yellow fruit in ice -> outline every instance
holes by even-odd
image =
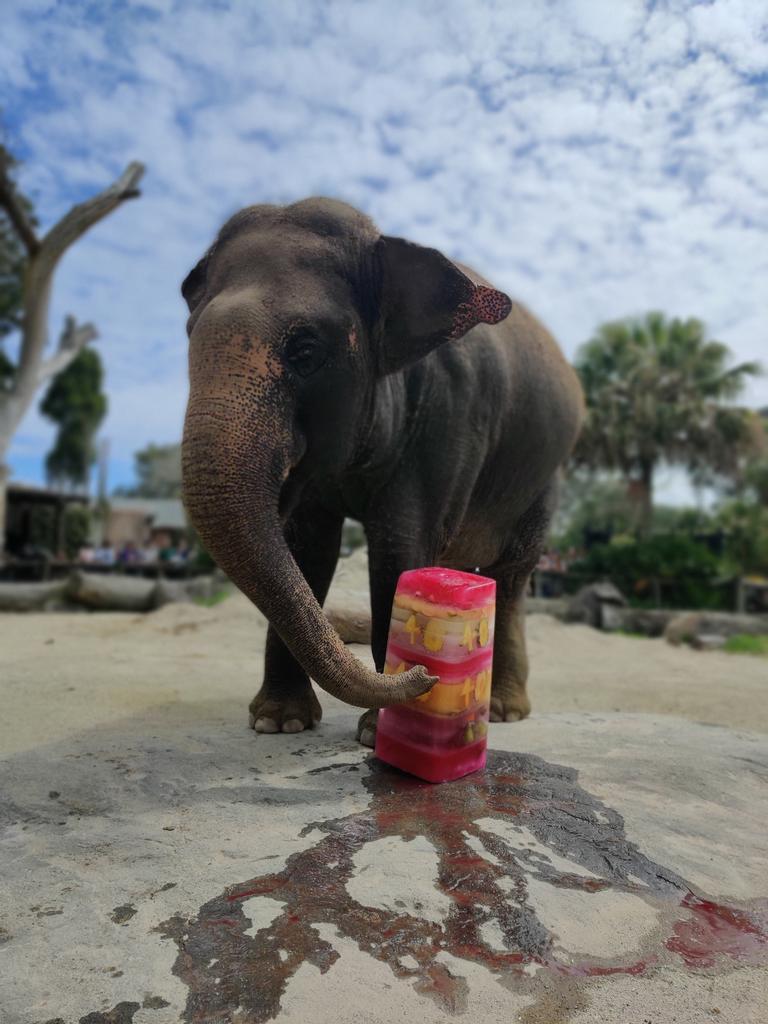
[[[477,701],[481,703],[486,703],[490,698],[492,675],[491,670],[488,670],[478,673],[475,683],[475,696]]]
[[[401,661],[397,667],[393,669],[389,663],[385,663],[384,674],[389,675],[393,675],[405,673],[406,669],[405,663]]]
[[[443,621],[436,619],[430,619],[424,631],[423,643],[428,650],[434,652],[438,652],[443,648],[445,627]]]
[[[473,626],[471,622],[467,621],[464,628],[462,643],[467,649],[468,653],[474,649],[475,643],[475,635]]]
[[[415,644],[418,637],[421,631],[417,623],[415,615],[411,615],[405,625],[405,629],[410,637],[411,644]]]

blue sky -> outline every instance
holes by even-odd
[[[660,307],[672,315],[697,315],[741,359],[768,358],[768,143],[768,8],[751,0],[721,0],[700,3],[627,0],[438,0],[264,0],[260,3],[154,0],[93,3],[5,0],[0,41],[0,97],[7,143],[25,161],[21,184],[35,199],[44,226],[115,178],[131,158],[147,163],[142,196],[102,222],[68,254],[57,276],[51,319],[52,337],[68,312],[98,325],[111,404],[103,434],[111,440],[111,486],[131,480],[132,452],[147,443],[179,439],[186,395],[185,313],[178,285],[230,212],[257,201],[284,202],[315,194],[336,195],[365,209],[387,233],[405,235],[470,263],[540,315],[571,357],[599,322]],[[9,461],[17,478],[39,479],[52,429],[33,410],[15,440]],[[761,378],[746,395],[751,404],[768,405],[768,378]]]

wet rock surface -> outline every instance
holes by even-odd
[[[533,996],[537,986],[526,969],[539,966],[564,979],[646,974],[677,956],[690,969],[738,964],[768,965],[768,899],[741,908],[722,905],[697,892],[671,869],[650,861],[625,836],[621,816],[578,787],[575,771],[532,756],[491,751],[485,772],[439,788],[410,778],[371,757],[363,783],[374,799],[362,813],[308,824],[302,834],[319,831],[325,836],[309,849],[291,857],[282,871],[247,878],[206,903],[192,921],[177,916],[160,925],[161,934],[174,940],[180,951],[173,968],[189,988],[185,1020],[225,1019],[236,1010],[252,1021],[268,1021],[280,1013],[280,998],[298,968],[308,962],[325,974],[339,958],[339,952],[315,928],[327,923],[448,1013],[466,1011],[468,983],[440,961],[441,954],[483,965],[498,985]],[[448,907],[439,922],[394,907],[388,911],[351,898],[348,887],[353,875],[355,852],[390,835],[407,844],[421,837],[437,852],[436,889],[447,897]],[[550,906],[558,904],[558,891],[578,892],[582,919],[605,891],[635,898],[639,907],[623,907],[621,898],[612,923],[626,935],[602,935],[602,955],[586,954],[579,946],[595,944],[577,938],[571,950],[562,947],[556,909],[547,926],[537,909],[530,882],[555,890],[548,898]],[[245,907],[255,897],[266,897],[277,905],[272,922],[252,933]],[[627,951],[624,940],[640,907],[645,913],[647,932]],[[376,886],[369,886],[371,901],[376,903]],[[507,835],[487,826],[506,826]]]
[[[435,787],[385,767],[350,740],[355,712],[329,702],[324,723],[316,733],[254,738],[228,706],[198,718],[169,711],[146,712],[10,758],[4,763],[5,826],[0,849],[4,890],[11,894],[3,965],[3,1022],[212,1022],[400,1020],[407,1014],[429,1022],[464,1013],[527,1024],[626,1020],[683,1021],[758,1022],[768,990],[764,819],[768,753],[764,736],[639,715],[547,715],[518,726],[493,725],[487,772]]]
[[[323,696],[323,723],[312,733],[259,737],[247,728],[247,705],[258,683],[266,624],[242,598],[210,608],[172,603],[153,613],[0,616],[0,1021],[4,1024],[178,1024],[239,1024],[261,1020],[380,1024],[406,1020],[435,1024],[454,1014],[493,1024],[671,1024],[764,1024],[768,993],[764,943],[768,753],[764,663],[565,625],[547,616],[529,616],[534,715],[520,725],[491,725],[489,772],[450,786],[432,787],[385,769],[353,741],[357,712]],[[353,555],[339,571],[336,593],[350,609],[364,601],[365,565]]]

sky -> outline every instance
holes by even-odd
[[[53,340],[67,312],[98,325],[111,411],[101,430],[111,446],[110,487],[131,482],[134,450],[179,439],[187,391],[185,313],[178,286],[230,213],[256,202],[289,202],[311,195],[337,196],[368,212],[384,233],[402,235],[470,264],[541,317],[571,359],[600,322],[653,310],[704,319],[711,335],[730,346],[736,360],[768,359],[768,6],[749,0],[539,0],[331,0],[51,2],[47,0],[4,0],[0,52],[0,106],[5,143],[24,161],[19,184],[33,197],[43,228],[115,179],[133,158],[147,164],[141,195],[92,229],[64,258],[56,278],[50,325]],[[17,435],[9,458],[15,477],[40,481],[53,430],[33,408]],[[747,404],[768,406],[768,376],[749,385]],[[682,495],[679,477],[667,474],[668,496]]]

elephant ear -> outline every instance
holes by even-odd
[[[207,277],[207,270],[211,255],[210,249],[189,273],[182,283],[181,288],[181,294],[187,304],[190,313],[192,313],[204,295]]]
[[[509,315],[513,304],[507,295],[491,287],[475,284],[439,251],[414,244],[400,238],[381,236],[377,243],[378,259],[381,270],[379,364],[382,373],[391,373],[419,359],[443,343],[460,338],[479,323],[496,324]]]

